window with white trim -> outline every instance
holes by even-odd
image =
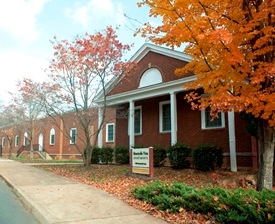
[[[225,126],[224,115],[224,113],[218,113],[218,117],[213,119],[210,114],[211,112],[210,108],[208,108],[206,109],[201,111],[201,128],[204,129],[222,128],[226,127]]]
[[[137,106],[139,107],[135,107],[134,114],[134,134],[142,134],[142,113],[141,106]]]
[[[159,103],[159,122],[160,132],[170,132],[171,130],[171,110],[170,101],[164,101]]]
[[[110,124],[106,124],[106,142],[114,142],[114,123],[108,123]]]
[[[15,138],[15,147],[18,147],[19,145],[19,135],[16,135]]]
[[[54,145],[55,143],[55,130],[53,127],[50,131],[50,145]]]
[[[27,146],[28,142],[28,134],[29,133],[25,132],[24,135],[23,145],[26,146]]]
[[[76,142],[76,130],[77,132],[76,128],[71,128],[70,131],[70,144],[75,144]]]
[[[2,147],[6,146],[5,145],[5,137],[3,137],[2,140]]]

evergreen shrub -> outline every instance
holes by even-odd
[[[185,144],[178,142],[177,143],[169,147],[167,153],[168,151],[168,157],[172,168],[177,169],[186,168],[190,167],[191,163],[190,162],[187,158],[191,155],[191,148]]]
[[[100,148],[98,147],[94,147],[96,148],[93,148],[91,160],[91,164],[98,164],[100,160],[99,154],[100,152]]]
[[[115,147],[115,159],[116,163],[123,164],[129,164],[129,148],[125,146],[119,146]]]
[[[156,167],[160,166],[160,163],[167,157],[167,153],[165,149],[159,146],[155,145],[154,147],[153,145],[154,151],[154,167]]]
[[[223,163],[223,155],[222,148],[214,144],[208,143],[203,143],[194,148],[192,152],[193,160],[194,165],[196,170],[203,171],[212,171],[216,169],[221,167]]]
[[[199,189],[194,186],[187,186],[180,182],[173,183],[169,182],[155,181],[149,184],[134,188],[134,196],[138,199],[152,204],[161,210],[173,213],[180,212],[182,209],[191,210],[196,213],[211,214],[216,217],[216,220],[222,223],[234,223],[245,224],[247,223],[256,224],[275,223],[275,191],[265,189],[261,193],[253,189],[246,189],[240,188],[227,190],[219,187],[211,188],[205,188]]]
[[[108,146],[103,146],[105,147],[100,148],[99,159],[100,157],[100,162],[104,164],[112,163],[113,161],[113,157],[114,149],[112,147]]]

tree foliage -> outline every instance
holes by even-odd
[[[165,44],[172,47],[179,47],[184,43],[188,43],[184,51],[192,56],[193,60],[189,64],[183,68],[177,69],[176,74],[183,75],[191,71],[197,75],[197,80],[187,85],[190,89],[196,89],[202,86],[204,90],[210,97],[203,98],[194,93],[190,94],[187,98],[193,102],[193,107],[205,108],[210,105],[213,111],[226,111],[234,109],[236,111],[246,111],[251,113],[256,117],[261,118],[268,121],[271,126],[275,126],[275,116],[274,109],[275,96],[274,87],[275,65],[274,63],[275,57],[274,49],[275,45],[275,2],[270,0],[257,0],[253,1],[241,0],[226,1],[192,0],[190,1],[178,0],[173,1],[169,0],[144,0],[142,4],[147,4],[151,7],[150,16],[161,16],[163,24],[157,27],[147,26],[139,31],[144,33],[154,34],[149,38],[156,43],[161,44]]]
[[[193,90],[186,97],[194,109],[204,109],[210,106],[213,117],[219,112],[235,111],[240,112],[245,111],[257,119],[259,127],[258,135],[259,145],[260,169],[262,173],[259,177],[260,189],[264,187],[272,188],[272,170],[274,153],[275,97],[274,85],[275,69],[275,2],[271,0],[228,0],[224,1],[218,0],[192,0],[188,1],[180,0],[142,0],[138,6],[146,5],[150,6],[150,17],[162,17],[162,23],[154,28],[149,22],[137,31],[157,44],[165,44],[171,48],[180,47],[186,44],[184,51],[192,56],[192,61],[185,66],[175,71],[178,76],[194,73],[197,78],[194,82],[186,84],[185,88]],[[205,93],[200,95],[195,91],[202,87]]]
[[[133,63],[123,61],[123,54],[130,50],[131,46],[120,42],[116,33],[116,30],[111,27],[107,27],[103,32],[98,32],[94,34],[86,34],[82,36],[76,36],[73,41],[63,40],[59,41],[56,36],[52,42],[54,51],[54,57],[50,63],[50,67],[46,71],[52,83],[49,87],[47,91],[52,93],[50,98],[44,99],[48,114],[52,116],[56,115],[63,120],[63,114],[69,111],[74,111],[74,122],[79,125],[83,132],[85,137],[78,139],[85,144],[86,157],[85,155],[85,164],[89,165],[91,160],[92,150],[96,145],[99,133],[106,121],[107,101],[104,100],[101,105],[97,105],[100,109],[101,119],[97,128],[93,131],[91,127],[97,122],[98,114],[96,110],[91,110],[95,105],[95,97],[101,95],[105,99],[107,89],[107,82],[115,77],[117,78],[129,72],[133,66]],[[83,149],[76,146],[84,159]],[[91,136],[94,136],[94,141],[91,143]],[[62,123],[66,126],[66,121]],[[69,132],[66,137],[70,137]]]

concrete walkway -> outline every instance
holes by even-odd
[[[98,189],[52,173],[18,162],[6,159],[0,158],[0,175],[13,189],[15,193],[23,202],[26,206],[30,208],[33,215],[43,224],[63,223],[86,224],[106,224],[110,223],[115,224],[127,223],[132,224],[156,224],[154,223],[162,224],[167,223],[148,214],[138,210],[128,205],[116,197]]]

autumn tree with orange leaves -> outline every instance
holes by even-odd
[[[54,53],[54,57],[50,63],[49,69],[46,71],[49,78],[51,79],[52,85],[48,85],[48,93],[51,93],[51,97],[45,98],[44,102],[49,115],[53,118],[55,116],[64,119],[64,114],[69,112],[74,114],[75,123],[81,128],[84,133],[84,138],[77,136],[79,140],[83,142],[85,146],[85,150],[79,148],[77,142],[75,145],[79,152],[82,154],[85,166],[89,166],[91,162],[91,157],[93,149],[97,146],[98,136],[103,127],[105,121],[107,106],[106,100],[100,105],[95,105],[95,97],[99,94],[105,98],[107,89],[107,82],[114,77],[118,78],[131,70],[134,65],[133,63],[123,61],[123,54],[130,50],[131,46],[120,42],[116,33],[116,30],[111,27],[107,27],[103,32],[98,32],[94,34],[87,34],[75,37],[73,41],[63,40],[59,41],[55,37],[53,43]],[[96,107],[100,110],[99,127],[91,128],[98,119],[98,114],[91,109]],[[67,123],[63,122],[64,127]],[[64,131],[69,129],[65,127]],[[92,136],[94,140],[90,140]]]
[[[197,80],[184,86],[194,91],[186,96],[194,109],[203,109],[210,107],[213,116],[220,112],[234,111],[250,114],[257,119],[258,125],[259,161],[258,183],[257,190],[271,189],[273,182],[273,168],[275,133],[274,129],[275,125],[275,48],[275,1],[271,0],[194,0],[187,1],[182,0],[144,0],[137,4],[141,6],[146,5],[150,7],[150,17],[160,17],[162,21],[161,25],[154,27],[148,23],[137,31],[157,44],[164,44],[172,48],[181,47],[185,44],[184,52],[192,56],[192,61],[186,66],[175,71],[178,76],[184,76],[187,72],[192,72],[197,76]],[[201,86],[204,90],[203,97],[196,92]]]

